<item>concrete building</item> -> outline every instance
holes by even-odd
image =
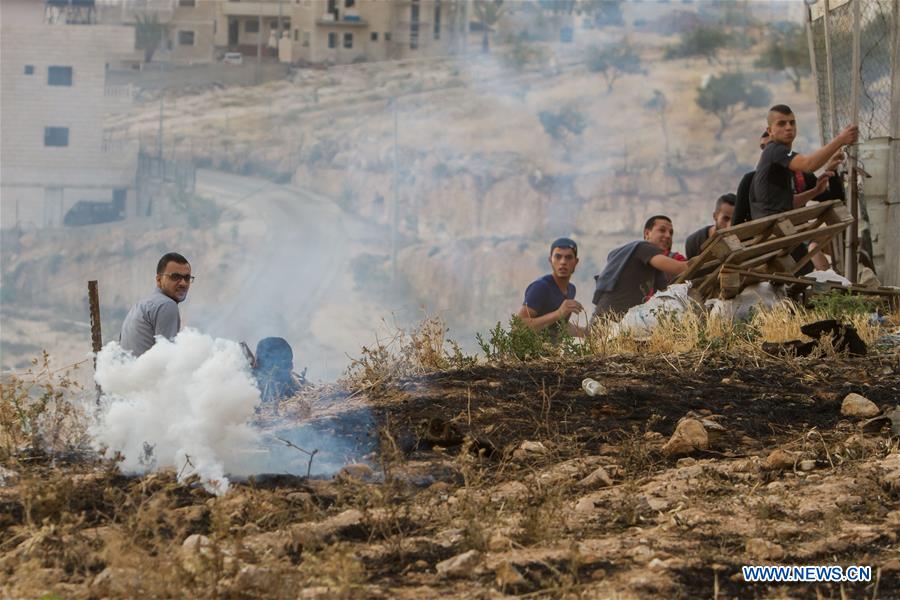
[[[3,0],[0,10],[0,166],[0,228],[61,226],[70,217],[87,217],[101,213],[120,219],[133,204],[137,149],[133,144],[112,142],[104,137],[104,116],[132,102],[132,87],[106,85],[107,63],[134,50],[133,28],[98,24],[94,3],[87,0]]]
[[[154,17],[165,27],[165,35],[153,57],[153,62],[169,62],[181,64],[209,63],[215,59],[215,36],[220,2],[216,0],[107,0],[99,5],[101,22],[136,26],[138,19],[145,16]],[[134,53],[129,58],[136,63],[143,62],[143,51],[136,47],[137,38],[135,37]]]
[[[277,56],[284,62],[344,64],[355,62],[436,56],[462,51],[466,45],[471,0],[260,0],[249,2],[234,0],[225,0],[219,3],[219,21],[215,44],[222,50],[242,52],[246,57]]]

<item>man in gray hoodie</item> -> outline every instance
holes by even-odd
[[[609,253],[606,266],[600,275],[595,276],[596,285],[593,301],[595,305],[594,317],[611,313],[618,315],[625,313],[631,307],[642,303],[654,293],[667,287],[669,276],[677,276],[686,270],[687,263],[667,256],[667,251],[671,246],[673,230],[672,222],[667,216],[657,215],[649,218],[644,227],[644,240],[631,242],[614,249]]]

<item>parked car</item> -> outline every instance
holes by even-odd
[[[100,201],[80,200],[67,212],[64,218],[64,226],[78,226],[105,223],[121,220],[123,220],[125,216],[123,207],[117,207],[113,202],[105,201]]]
[[[228,52],[224,54],[222,61],[226,64],[237,65],[243,65],[243,57],[242,53],[238,52]]]

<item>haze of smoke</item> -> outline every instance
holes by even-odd
[[[252,457],[260,446],[260,435],[249,424],[260,398],[255,382],[249,372],[249,366],[237,343],[212,337],[187,328],[172,341],[161,339],[142,356],[135,358],[114,342],[107,344],[97,356],[96,380],[104,391],[103,410],[91,432],[96,445],[120,452],[124,457],[121,467],[125,472],[142,473],[158,468],[176,468],[181,480],[197,473],[208,490],[222,495],[230,485],[225,473],[240,474],[252,469]]]

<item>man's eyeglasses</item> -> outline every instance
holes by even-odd
[[[187,283],[191,283],[195,280],[195,276],[189,275],[185,275],[177,273],[163,273],[163,275],[167,277],[176,283],[183,281]]]

